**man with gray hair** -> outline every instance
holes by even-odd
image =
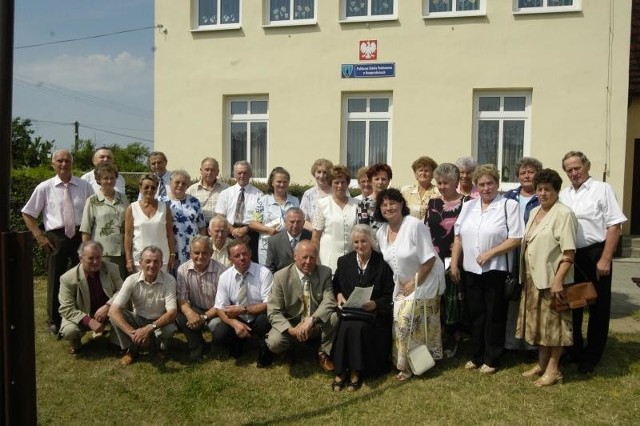
[[[228,183],[222,182],[218,179],[219,171],[219,163],[215,158],[207,157],[201,161],[200,172],[201,176],[200,181],[190,186],[186,191],[186,193],[195,197],[200,201],[202,211],[203,211],[205,220],[208,224],[210,222],[215,213],[215,207],[221,192],[229,187]]]
[[[121,365],[129,365],[133,363],[142,349],[155,346],[161,359],[164,359],[168,341],[174,335],[177,329],[175,322],[177,312],[176,293],[176,281],[171,275],[161,270],[163,254],[161,250],[154,246],[147,246],[142,250],[140,262],[140,272],[130,275],[125,281],[120,291],[113,301],[109,310],[109,317],[116,333],[121,347],[126,353],[121,359]],[[130,303],[133,307],[133,311],[126,310]]]
[[[296,207],[291,207],[285,214],[284,222],[285,232],[280,232],[270,238],[268,242],[267,254],[265,266],[273,273],[290,265],[293,261],[293,252],[298,243],[303,240],[311,240],[311,234],[308,230],[304,229],[305,215],[301,209]]]
[[[69,267],[77,265],[79,261],[77,251],[81,241],[81,235],[79,231],[84,207],[87,199],[95,193],[89,183],[72,175],[73,161],[73,155],[67,150],[62,149],[56,151],[52,154],[51,163],[56,175],[36,186],[30,198],[22,210],[22,217],[27,227],[47,256],[47,313],[48,331],[57,336],[61,321],[58,298],[60,283],[60,276],[67,271]],[[38,226],[37,218],[42,215],[44,231]]]
[[[252,169],[250,163],[243,160],[235,163],[233,169],[234,176],[236,184],[222,191],[219,197],[216,205],[215,212],[226,217],[230,225],[230,233],[233,238],[248,236],[251,241],[252,260],[258,263],[258,233],[250,230],[248,224],[251,222],[253,213],[256,207],[258,200],[264,193],[249,183],[252,176]]]
[[[98,242],[89,240],[82,243],[78,251],[80,263],[61,276],[60,281],[59,301],[60,305],[59,311],[62,318],[60,333],[62,337],[70,342],[69,354],[78,354],[82,348],[81,338],[86,332],[93,331],[94,335],[102,334],[108,324],[108,312],[115,295],[122,286],[122,279],[117,265],[102,260],[103,246]],[[114,333],[110,333],[111,341],[116,344]]]
[[[190,260],[180,265],[177,271],[177,293],[178,307],[177,322],[179,329],[186,335],[189,351],[189,361],[197,361],[202,357],[203,340],[202,331],[209,331],[212,335],[220,320],[214,306],[217,292],[219,278],[225,269],[221,264],[211,258],[212,247],[208,237],[198,235],[190,242]]]
[[[94,167],[94,169],[84,174],[81,178],[91,184],[95,192],[97,193],[101,186],[96,179],[95,173],[95,168],[100,164],[115,164],[113,152],[108,147],[99,147],[94,153],[92,160]],[[115,185],[115,190],[122,194],[125,194],[125,181],[122,175],[118,174]]]
[[[212,247],[212,258],[218,262],[226,268],[228,268],[231,264],[228,254],[228,246],[231,241],[228,237],[229,235],[229,224],[225,216],[217,214],[216,213],[209,223],[208,232],[211,239]]]

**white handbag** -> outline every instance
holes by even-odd
[[[427,348],[426,344],[422,344],[408,351],[408,355],[407,355],[409,366],[413,374],[418,376],[435,366],[435,361]],[[413,300],[412,317],[412,322],[415,315],[415,311],[416,299]],[[407,346],[408,348],[411,340],[411,332],[409,332]],[[425,337],[426,335],[426,314],[423,312],[425,327]]]

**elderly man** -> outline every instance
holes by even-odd
[[[208,233],[212,241],[212,258],[227,268],[231,265],[228,255],[228,245],[232,240],[228,238],[229,232],[229,224],[224,216],[217,214],[209,221]]]
[[[224,215],[231,225],[230,234],[234,238],[248,235],[251,241],[252,257],[254,262],[258,262],[258,233],[250,230],[248,225],[251,220],[258,200],[263,194],[261,191],[249,183],[252,176],[252,171],[250,163],[243,160],[235,163],[233,169],[236,184],[222,191],[216,205],[215,212]]]
[[[129,365],[133,363],[139,354],[141,348],[148,348],[154,343],[159,352],[160,358],[164,358],[168,342],[178,329],[175,322],[177,312],[176,293],[176,281],[171,275],[161,270],[162,262],[162,251],[154,246],[147,246],[141,253],[140,267],[141,271],[130,275],[125,281],[120,291],[115,298],[109,310],[109,316],[121,347],[126,353],[121,359],[121,365]],[[125,309],[130,303],[133,308],[133,312]]]
[[[52,167],[57,175],[37,185],[30,198],[22,210],[23,219],[27,227],[31,232],[39,245],[47,255],[47,301],[48,329],[51,334],[58,335],[61,319],[59,312],[58,296],[60,285],[60,276],[72,266],[77,265],[79,261],[77,251],[81,241],[81,235],[79,229],[86,200],[95,193],[89,183],[72,175],[73,161],[72,154],[67,150],[58,150],[52,154]],[[42,214],[45,232],[38,227],[37,218]]]
[[[233,266],[227,270],[221,275],[215,304],[221,323],[214,332],[214,344],[228,347],[231,357],[240,358],[245,341],[251,336],[255,336],[262,340],[270,328],[266,313],[267,307],[266,303],[270,293],[273,277],[267,268],[251,261],[251,251],[248,240],[244,238],[239,238],[232,241],[228,246],[229,256]]]
[[[190,186],[186,191],[186,193],[195,197],[200,201],[201,206],[206,222],[209,223],[215,213],[215,207],[220,194],[224,190],[230,186],[226,183],[218,180],[219,170],[219,164],[217,160],[210,157],[206,157],[201,161],[200,171],[201,177],[200,181]]]
[[[197,236],[190,242],[190,260],[182,264],[177,270],[177,293],[178,307],[177,322],[179,329],[186,335],[189,351],[189,361],[195,361],[201,358],[203,344],[202,331],[208,331],[213,333],[220,320],[214,307],[219,278],[225,269],[221,264],[211,258],[212,250],[209,238],[204,236]]]
[[[294,342],[305,342],[320,335],[320,345],[318,355],[320,366],[325,372],[334,371],[334,366],[329,356],[338,324],[338,318],[335,311],[336,303],[333,291],[330,267],[317,264],[318,250],[314,243],[305,239],[297,245],[293,255],[295,263],[277,272],[274,276],[272,291],[267,304],[267,314],[272,327],[260,352],[257,365],[259,369],[272,364],[274,353],[280,353],[290,348]]]
[[[265,266],[273,273],[290,265],[293,261],[293,250],[301,240],[311,240],[311,234],[308,230],[304,229],[305,215],[301,208],[293,207],[286,211],[284,223],[286,232],[280,232],[273,236],[269,239]]]
[[[149,153],[148,159],[149,167],[159,180],[156,194],[156,198],[169,195],[170,185],[171,171],[167,170],[168,161],[166,156],[163,152],[157,151]],[[139,199],[142,198],[140,194]]]
[[[100,335],[108,323],[108,311],[115,295],[122,286],[122,279],[117,265],[102,261],[103,246],[98,242],[90,240],[82,243],[78,251],[80,263],[60,277],[59,305],[60,304],[59,312],[62,318],[60,333],[62,337],[70,342],[69,354],[77,354],[82,350],[81,338],[88,330]],[[115,338],[111,340],[116,344]]]
[[[608,336],[611,303],[612,259],[620,238],[621,228],[626,219],[620,208],[614,192],[610,185],[604,182],[597,181],[589,176],[590,162],[582,152],[572,150],[563,157],[562,165],[572,185],[560,191],[559,200],[573,210],[578,220],[577,247],[575,258],[575,282],[590,281],[594,283],[598,296],[595,303],[589,307],[589,318],[586,347],[584,343],[582,334],[583,308],[573,310],[573,346],[568,350],[573,359],[579,363],[579,372],[584,373],[591,373],[602,357]]]
[[[82,179],[90,183],[96,193],[97,193],[100,188],[100,184],[97,182],[95,174],[95,167],[99,164],[114,164],[114,156],[112,151],[106,147],[99,147],[94,153],[92,160],[94,167],[94,169],[84,174],[81,178]],[[122,175],[118,174],[116,179],[115,190],[122,194],[125,194],[125,181]]]

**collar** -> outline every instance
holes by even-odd
[[[146,282],[143,271],[140,271],[138,277],[137,282],[140,283],[153,286],[157,284],[161,285],[164,281],[163,276],[164,272],[161,270],[159,270],[155,280],[151,283],[150,284]]]
[[[58,175],[56,174],[54,177],[54,186],[62,185],[66,184],[66,183],[62,181]],[[77,182],[76,179],[78,179],[74,176],[72,176],[68,183],[70,185],[72,185],[77,186]]]
[[[593,177],[590,176],[576,191],[575,187],[572,185],[570,185],[569,190],[569,191],[578,192],[584,188],[587,190],[589,190],[593,184],[594,180],[593,181]]]
[[[256,272],[257,264],[253,262],[251,262],[249,267],[245,273],[248,275],[255,276],[256,276]],[[242,276],[242,273],[241,273],[237,270],[235,266],[233,266],[233,268],[235,272],[235,276]]]
[[[206,269],[202,272],[198,271],[195,267],[194,261],[190,259],[187,263],[187,268],[189,271],[193,271],[196,273],[201,274],[211,272],[214,270],[213,259],[210,259]]]
[[[299,278],[301,283],[303,282],[303,279],[306,275],[309,279],[310,282],[310,278],[311,274],[308,275],[304,273],[294,264],[296,272],[297,272]]]

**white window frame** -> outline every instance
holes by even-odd
[[[479,90],[474,92],[473,101],[473,110],[474,114],[473,127],[473,147],[474,157],[478,159],[479,143],[479,122],[482,120],[496,120],[500,121],[499,127],[498,140],[497,166],[500,176],[500,190],[509,190],[519,186],[519,182],[502,182],[502,173],[504,166],[502,163],[503,151],[502,140],[503,142],[503,122],[510,120],[524,120],[523,139],[523,151],[522,156],[529,156],[531,149],[531,113],[532,91],[517,90],[489,91]],[[525,111],[504,111],[504,97],[525,97]],[[500,111],[479,111],[479,99],[482,97],[500,97]]]
[[[218,23],[209,25],[199,25],[199,0],[191,0],[191,32],[213,31],[228,30],[240,29],[242,20],[242,0],[238,0],[238,22],[228,23],[220,23],[220,13],[222,0],[211,0],[216,2],[218,14]]]
[[[260,182],[266,182],[268,175],[269,153],[270,143],[269,132],[270,134],[269,115],[270,108],[268,95],[257,95],[255,96],[230,96],[226,98],[227,121],[227,129],[224,148],[227,149],[227,159],[228,169],[232,178],[233,168],[233,163],[232,154],[233,150],[231,145],[232,141],[232,123],[244,122],[248,124],[262,122],[266,122],[266,145],[265,168],[265,176],[259,176],[255,175],[251,178]],[[250,110],[251,103],[257,101],[267,101],[267,114],[253,114]],[[232,110],[231,106],[232,102],[247,102],[249,110],[248,114],[232,114]],[[245,160],[253,164],[251,156],[251,135],[248,130],[247,135],[246,147],[247,157]]]
[[[393,13],[385,15],[371,15],[371,0],[356,0],[358,1],[367,2],[368,12],[367,16],[363,16],[347,17],[347,3],[353,0],[340,0],[340,16],[339,23],[362,22],[379,21],[383,21],[398,20],[398,14],[399,0],[387,0],[393,4]]]
[[[573,4],[569,6],[549,6],[548,3],[551,0],[542,0],[542,7],[522,7],[522,8],[518,6],[519,0],[512,0],[513,11],[513,15],[524,14],[557,13],[568,12],[578,12],[582,10],[582,0],[573,0]]]
[[[486,16],[486,0],[475,0],[480,3],[478,10],[455,10],[457,6],[457,0],[450,0],[453,6],[452,11],[442,12],[431,12],[429,9],[430,4],[429,0],[423,0],[423,19],[433,19],[457,17],[485,16]]]
[[[317,5],[319,0],[313,0],[313,10],[314,8],[313,18],[309,19],[296,19],[291,16],[287,20],[271,21],[271,0],[262,0],[263,4],[263,27],[297,26],[312,25],[317,25]],[[295,0],[289,0],[290,4],[290,11],[294,10]]]
[[[366,121],[365,138],[365,143],[364,166],[372,166],[369,163],[369,151],[370,147],[369,143],[370,127],[369,123],[372,121],[388,121],[387,136],[387,154],[386,163],[391,164],[392,155],[393,103],[393,92],[355,92],[343,93],[342,100],[342,125],[341,138],[342,142],[341,147],[341,163],[349,167],[347,160],[348,158],[348,122],[352,120],[355,121]],[[387,112],[370,112],[370,99],[388,98],[389,102],[389,107]],[[348,112],[348,101],[351,99],[367,99],[367,112]],[[350,187],[357,187],[357,179],[355,175],[351,176]]]

